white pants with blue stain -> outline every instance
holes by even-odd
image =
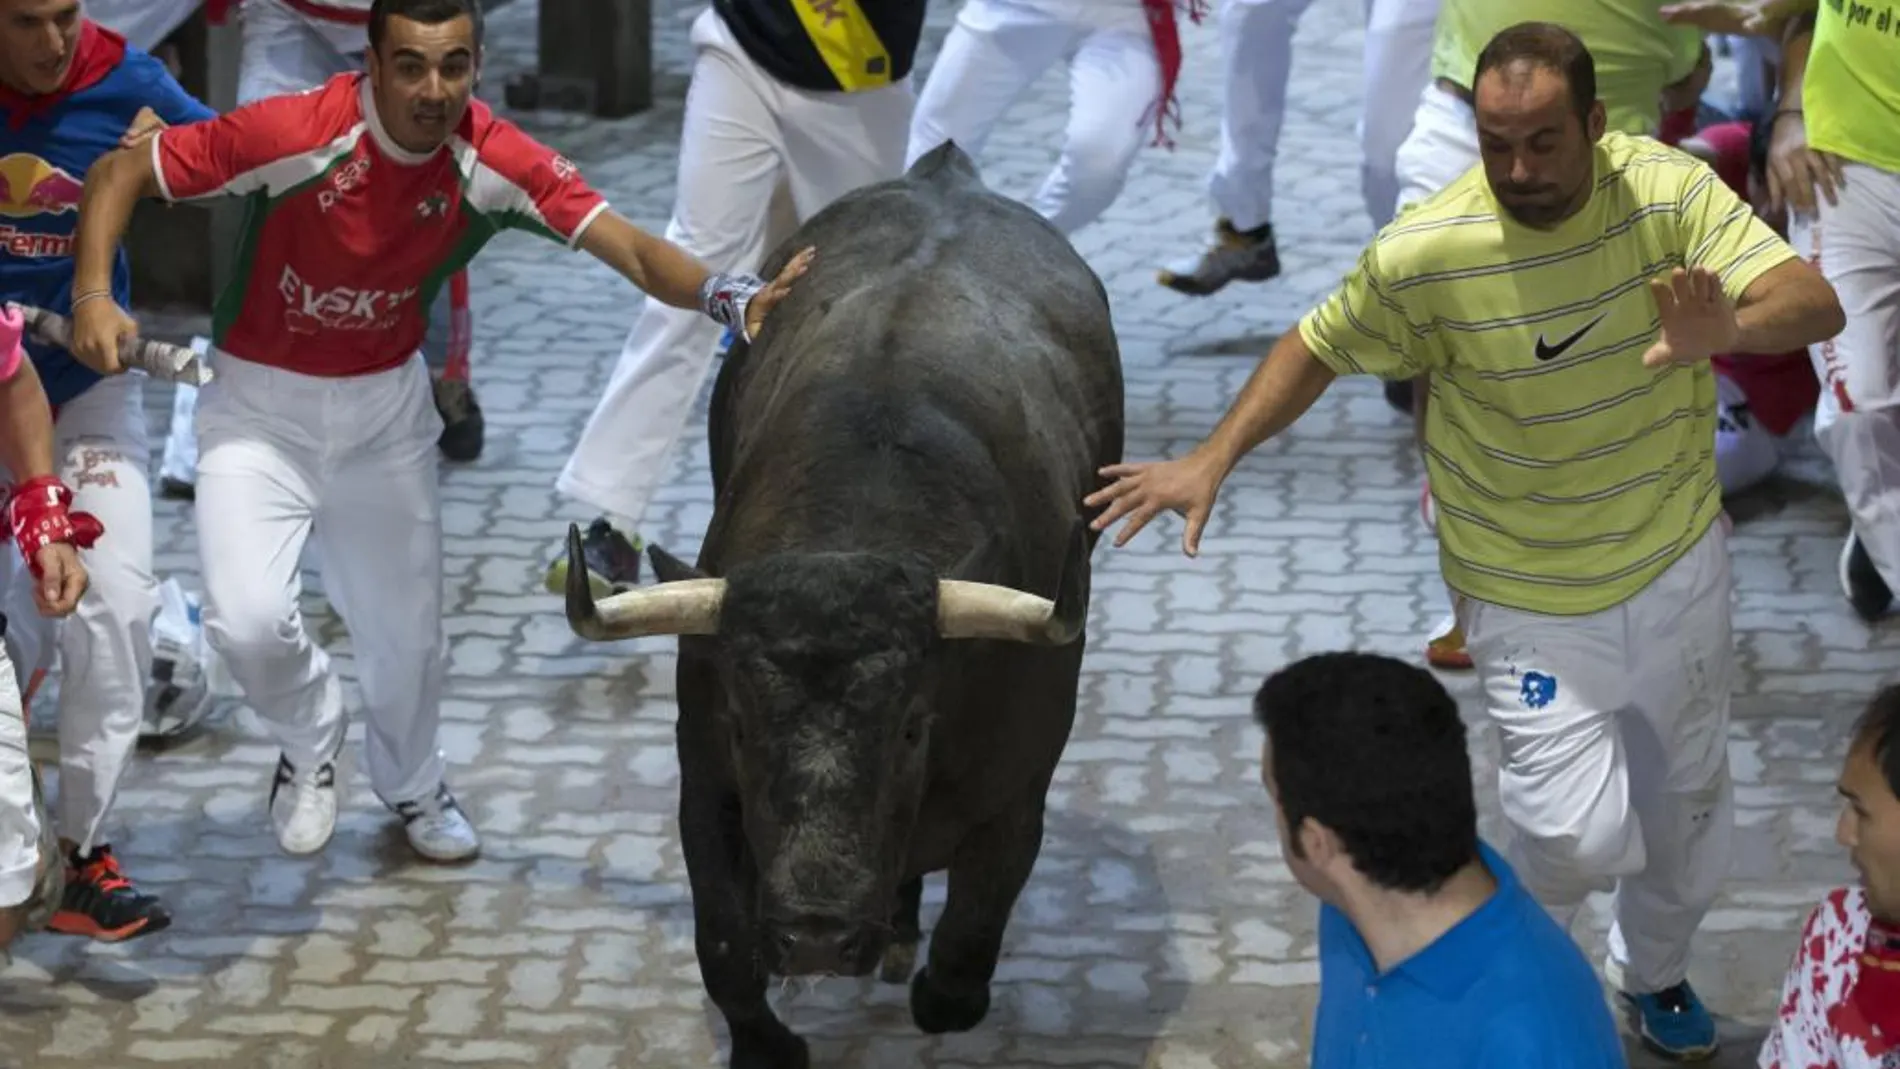
[[[1686,978],[1691,940],[1727,875],[1734,819],[1727,737],[1734,664],[1727,523],[1720,518],[1687,553],[1640,592],[1616,607],[1584,616],[1546,616],[1464,598],[1453,599],[1491,721],[1500,740],[1499,797],[1514,833],[1505,852],[1525,884],[1554,913],[1571,915],[1589,892],[1615,890],[1615,921],[1610,934],[1607,976],[1633,994],[1660,991]]]
[[[997,121],[1056,61],[1068,60],[1071,92],[1068,119],[1059,158],[1028,203],[1065,234],[1072,233],[1098,218],[1120,194],[1136,155],[1153,137],[1162,74],[1141,0],[966,0],[929,73],[912,121],[905,167],[949,139],[976,156]]]
[[[1295,28],[1312,0],[1222,0],[1218,10],[1225,95],[1218,159],[1209,179],[1209,190],[1218,212],[1238,230],[1251,230],[1272,221],[1275,161],[1285,111]],[[1428,86],[1434,27],[1440,0],[1364,0],[1366,27],[1359,136],[1362,150],[1361,183],[1366,209],[1376,229],[1392,219],[1399,189],[1394,160],[1407,134],[1422,91]]]
[[[93,547],[79,552],[91,584],[72,615],[58,621],[41,618],[32,600],[33,577],[13,544],[0,545],[0,606],[10,618],[6,642],[29,702],[58,655],[59,697],[56,712],[61,764],[57,791],[58,833],[85,851],[108,839],[104,824],[139,737],[152,664],[152,621],[159,604],[158,585],[153,574],[153,518],[148,474],[149,442],[142,393],[143,376],[122,375],[102,380],[58,409],[54,424],[56,473],[74,492],[73,509],[97,516],[105,532]]]
[[[774,225],[774,199],[782,188],[790,197],[790,214],[802,222],[852,189],[899,176],[914,99],[908,81],[853,93],[804,91],[775,80],[746,55],[722,20],[709,8],[693,24],[690,40],[697,54],[685,103],[674,211],[665,236],[718,271],[757,270],[769,249],[788,234],[786,218]],[[648,296],[629,333],[607,386],[556,484],[560,492],[628,522],[638,521],[668,473],[667,464],[711,369],[721,327],[699,311],[674,308]]]

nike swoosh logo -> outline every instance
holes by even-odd
[[[1540,361],[1549,361],[1563,354],[1592,329],[1604,318],[1604,313],[1600,315],[1554,345],[1547,342],[1540,332],[1535,347],[1535,358]]]

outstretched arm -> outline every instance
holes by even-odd
[[[1124,516],[1129,519],[1114,540],[1121,547],[1162,511],[1180,511],[1187,519],[1182,550],[1194,556],[1222,482],[1247,453],[1288,428],[1310,408],[1340,374],[1369,374],[1388,379],[1416,378],[1429,371],[1431,357],[1399,301],[1391,296],[1381,274],[1380,252],[1376,244],[1367,248],[1355,268],[1327,300],[1283,335],[1256,368],[1232,406],[1208,437],[1185,456],[1165,462],[1117,464],[1098,472],[1113,482],[1083,499],[1084,507],[1104,509],[1091,526],[1100,532]]]
[[[680,246],[640,229],[611,209],[606,209],[581,234],[579,247],[621,274],[635,286],[670,306],[701,311],[727,327],[741,327],[748,341],[755,337],[767,313],[788,293],[791,281],[806,271],[813,254],[809,248],[800,252],[770,285],[752,275],[729,275],[711,272],[706,265]]]
[[[1186,456],[1160,463],[1125,463],[1106,467],[1098,473],[1114,482],[1083,499],[1086,507],[1104,509],[1091,526],[1100,532],[1125,516],[1127,521],[1113,542],[1121,547],[1163,511],[1179,511],[1187,520],[1182,549],[1190,556],[1197,555],[1200,540],[1220,487],[1227,476],[1249,451],[1286,429],[1311,407],[1335,378],[1335,373],[1317,359],[1296,328],[1286,332],[1256,368],[1233,405],[1209,436]]]

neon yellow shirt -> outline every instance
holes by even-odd
[[[1819,7],[1803,84],[1803,109],[1809,147],[1900,174],[1900,7],[1839,0],[1823,0]]]
[[[1432,64],[1432,76],[1447,78],[1469,90],[1480,52],[1498,32],[1519,22],[1545,21],[1564,26],[1583,41],[1593,57],[1599,97],[1606,106],[1608,129],[1651,135],[1659,127],[1661,90],[1691,73],[1703,47],[1700,31],[1664,24],[1656,13],[1666,0],[1448,0],[1441,8],[1436,25]]]
[[[1658,309],[1645,283],[1683,265],[1715,271],[1733,300],[1765,271],[1797,255],[1701,162],[1648,138],[1612,132],[1595,149],[1596,190],[1582,210],[1549,232],[1525,227],[1504,214],[1476,168],[1381,231],[1337,291],[1299,323],[1300,334],[1319,360],[1340,374],[1365,373],[1391,379],[1430,376],[1424,444],[1445,578],[1453,590],[1480,600],[1532,612],[1569,616],[1602,611],[1633,596],[1695,544],[1722,509],[1713,453],[1716,386],[1709,366],[1647,370],[1640,358],[1658,336]]]

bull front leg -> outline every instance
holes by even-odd
[[[742,830],[738,799],[707,784],[696,785],[683,775],[680,816],[682,846],[693,897],[696,952],[706,990],[727,1023],[731,1039],[730,1069],[810,1069],[809,1046],[777,1018],[766,1000],[767,976],[761,964],[756,921],[749,906],[757,875]]]
[[[910,1003],[914,1024],[928,1034],[968,1031],[982,1022],[990,1007],[990,987],[1010,915],[1038,857],[1043,835],[1043,799],[1038,798],[973,830],[959,843],[949,868],[945,909],[934,930],[926,966],[912,981]]]
[[[924,878],[920,875],[899,884],[898,899],[891,918],[893,937],[882,958],[879,978],[886,983],[903,983],[910,979],[915,968],[918,945],[921,939],[920,912]]]

